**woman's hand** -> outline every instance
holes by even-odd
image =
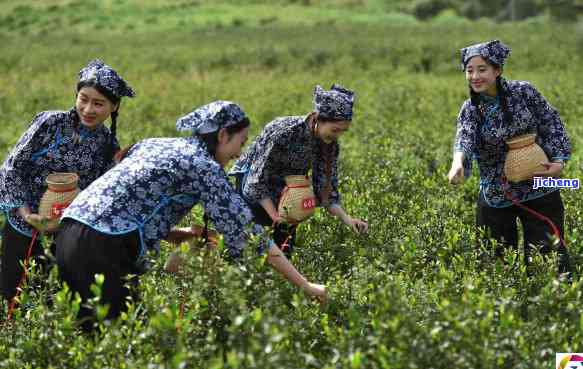
[[[190,227],[176,227],[171,230],[166,239],[169,243],[179,244],[183,242],[188,241],[194,238],[198,238],[202,239],[204,232],[204,227],[196,224],[195,224]],[[209,240],[218,238],[218,234],[215,230],[209,229],[207,231]]]
[[[49,229],[49,227],[48,223],[50,219],[49,217],[39,215],[39,214],[30,213],[28,214],[27,214],[23,217],[25,221],[33,227],[40,232],[41,232],[51,231],[55,229]]]
[[[179,244],[183,242],[191,239],[195,237],[200,237],[199,234],[189,227],[184,227],[182,228],[173,228],[170,232],[166,238],[166,242],[167,241],[174,244]]]
[[[201,246],[203,239],[204,227],[195,224],[190,227],[174,228],[172,229],[166,239],[169,242],[175,244],[179,244],[183,242],[189,242],[191,246]],[[211,250],[215,250],[218,246],[219,234],[214,230],[208,228],[208,240],[205,246]]]
[[[459,184],[464,182],[465,176],[463,163],[464,163],[465,156],[464,152],[460,151],[456,151],[453,156],[452,166],[448,174],[448,180],[450,184]]]
[[[328,299],[326,287],[324,285],[308,282],[304,288],[303,288],[305,293],[309,296],[317,299],[320,304],[324,304],[326,303]]]
[[[282,223],[287,223],[287,220],[285,218],[281,217],[275,206],[270,198],[265,198],[259,201],[259,202],[266,212],[270,217],[274,225]]]
[[[354,218],[347,214],[345,210],[338,204],[335,204],[327,208],[327,211],[332,215],[338,218],[346,225],[351,228],[351,230],[357,233],[366,233],[368,230],[368,223],[358,218]]]
[[[114,161],[116,164],[120,162],[126,156],[129,151],[134,145],[133,144],[117,151],[114,156]]]
[[[562,171],[565,165],[561,162],[540,162],[540,166],[541,165],[546,169],[543,171],[538,171],[534,173],[533,172],[533,176],[546,177],[560,177]]]
[[[279,215],[277,212],[276,214],[270,215],[271,219],[272,219],[273,225],[284,223],[287,223],[287,220]]]
[[[173,251],[168,257],[165,263],[164,268],[165,271],[171,273],[177,274],[180,270],[184,264],[184,259],[180,256],[180,252],[178,251]]]
[[[454,184],[454,185],[458,184],[463,183],[464,179],[464,171],[463,162],[461,161],[453,160],[451,168],[448,174],[448,180],[450,184]]]
[[[302,289],[307,295],[318,299],[320,303],[325,303],[327,300],[326,286],[322,285],[311,283],[300,273],[296,269],[285,256],[279,248],[279,247],[273,244],[268,251],[267,261],[275,270],[294,285]]]
[[[349,217],[350,218],[345,221],[345,224],[351,228],[351,230],[358,234],[365,233],[368,231],[368,223],[360,219]]]

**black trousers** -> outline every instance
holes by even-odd
[[[280,248],[287,258],[290,258],[293,250],[296,234],[297,225],[292,225],[284,223],[277,224],[274,226],[271,218],[260,204],[248,204],[248,205],[251,210],[254,217],[254,221],[262,226],[273,226],[273,238],[274,242]]]
[[[2,294],[5,299],[10,300],[16,295],[16,289],[23,273],[23,269],[22,265],[33,239],[16,231],[6,220],[2,233],[2,254],[0,260],[1,265],[0,272],[0,279]],[[40,266],[39,272],[43,275],[47,274],[50,267],[50,261],[45,256],[42,244],[38,235],[31,251],[31,259],[35,260],[36,264]]]
[[[525,261],[527,265],[534,249],[544,255],[549,254],[553,249],[552,239],[553,233],[552,228],[543,220],[530,213],[526,210],[514,205],[504,208],[489,207],[481,197],[477,205],[476,222],[478,227],[486,231],[484,233],[480,232],[478,239],[483,243],[487,244],[490,239],[495,239],[499,243],[495,250],[496,256],[502,256],[506,248],[518,249],[518,236],[517,219],[520,219],[523,228],[524,250]],[[550,219],[558,229],[562,239],[564,235],[564,208],[559,190],[545,196],[524,202],[522,204]],[[559,273],[570,272],[568,252],[564,244],[560,242],[557,249],[559,256]]]
[[[87,331],[92,330],[95,318],[93,309],[85,303],[94,296],[90,289],[91,285],[95,283],[95,274],[104,274],[104,280],[101,293],[100,303],[110,305],[106,319],[111,319],[119,316],[126,308],[126,297],[138,298],[137,292],[138,282],[136,264],[140,248],[140,240],[137,231],[121,235],[110,235],[99,232],[75,220],[65,219],[62,224],[56,240],[57,250],[56,254],[60,277],[62,281],[67,283],[73,293],[78,292],[82,300],[82,305],[79,312],[79,318],[82,328]]]

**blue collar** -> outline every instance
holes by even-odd
[[[79,140],[80,142],[84,140],[89,137],[93,136],[95,134],[95,130],[91,130],[86,127],[82,124],[80,122],[79,127]]]
[[[494,104],[499,104],[500,100],[499,94],[493,97],[485,94],[480,94],[480,101],[485,104],[487,105]]]

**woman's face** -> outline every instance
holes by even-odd
[[[316,131],[316,135],[323,141],[327,144],[337,141],[342,134],[346,132],[350,128],[351,122],[349,121],[320,121],[317,126]]]
[[[248,138],[249,126],[236,133],[230,134],[224,128],[219,131],[218,143],[215,154],[215,157],[221,166],[226,167],[231,159],[235,159],[240,156],[242,149]]]
[[[117,106],[110,101],[93,87],[83,87],[77,92],[76,109],[78,114],[83,125],[90,129],[94,129],[101,124],[116,110]]]
[[[479,93],[484,93],[492,96],[496,96],[496,79],[501,73],[500,68],[492,66],[493,65],[487,63],[485,59],[480,56],[475,56],[468,61],[465,72],[466,74],[466,78],[474,92]]]

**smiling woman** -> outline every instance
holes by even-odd
[[[78,92],[75,107],[68,111],[45,111],[37,115],[11,152],[0,169],[0,208],[5,212],[7,219],[3,232],[1,280],[3,296],[10,301],[15,294],[22,272],[21,263],[28,248],[34,257],[43,256],[43,249],[39,240],[32,236],[47,231],[47,217],[38,214],[40,200],[45,190],[45,180],[52,172],[72,172],[79,176],[78,186],[83,189],[114,165],[113,153],[119,149],[115,133],[115,123],[120,100],[123,96],[134,97],[134,92],[120,76],[110,67],[95,59],[79,72]],[[111,116],[113,129],[108,129],[103,122]]]
[[[492,64],[487,62],[482,56],[477,56],[469,60],[466,66],[466,78],[469,82],[472,89],[475,93],[483,93],[492,96],[496,96],[497,89],[496,84],[497,79],[501,74],[501,68]]]
[[[288,255],[292,252],[298,218],[284,216],[282,209],[282,195],[294,190],[294,186],[289,185],[289,178],[295,176],[307,177],[311,173],[312,177],[311,182],[316,198],[299,198],[307,213],[311,214],[310,208],[317,204],[326,208],[329,213],[339,218],[355,232],[365,232],[368,226],[366,222],[348,215],[341,206],[338,185],[337,165],[340,147],[338,140],[352,126],[352,111],[354,100],[354,92],[334,84],[331,89],[327,91],[317,85],[314,91],[314,110],[305,116],[293,116],[277,118],[266,126],[264,130],[236,164],[232,172],[237,178],[239,192],[247,201],[254,214],[255,220],[264,226],[274,226],[274,235],[276,242]]]
[[[82,87],[77,94],[76,109],[79,115],[81,124],[90,129],[94,129],[95,128],[109,117],[113,112],[117,111],[119,104],[118,99],[107,98],[94,87]]]
[[[477,159],[480,171],[480,183],[476,218],[477,226],[483,230],[482,242],[486,244],[492,238],[500,242],[494,251],[500,257],[506,248],[518,248],[517,218],[524,226],[524,256],[527,266],[536,248],[543,254],[548,254],[554,249],[552,235],[562,241],[563,235],[564,213],[563,203],[558,189],[533,185],[532,176],[559,177],[565,162],[571,156],[571,146],[563,124],[558,113],[531,84],[525,81],[513,81],[502,79],[503,66],[510,52],[509,48],[496,39],[489,42],[472,45],[461,50],[461,63],[469,84],[470,98],[464,102],[459,113],[452,166],[448,175],[450,183],[457,184],[470,174],[472,159]],[[505,162],[516,156],[509,154],[509,144],[528,135],[536,138],[536,142],[551,161],[545,160],[534,165],[538,170],[516,180],[505,169]],[[567,251],[563,241],[558,244],[560,273],[570,273]]]

